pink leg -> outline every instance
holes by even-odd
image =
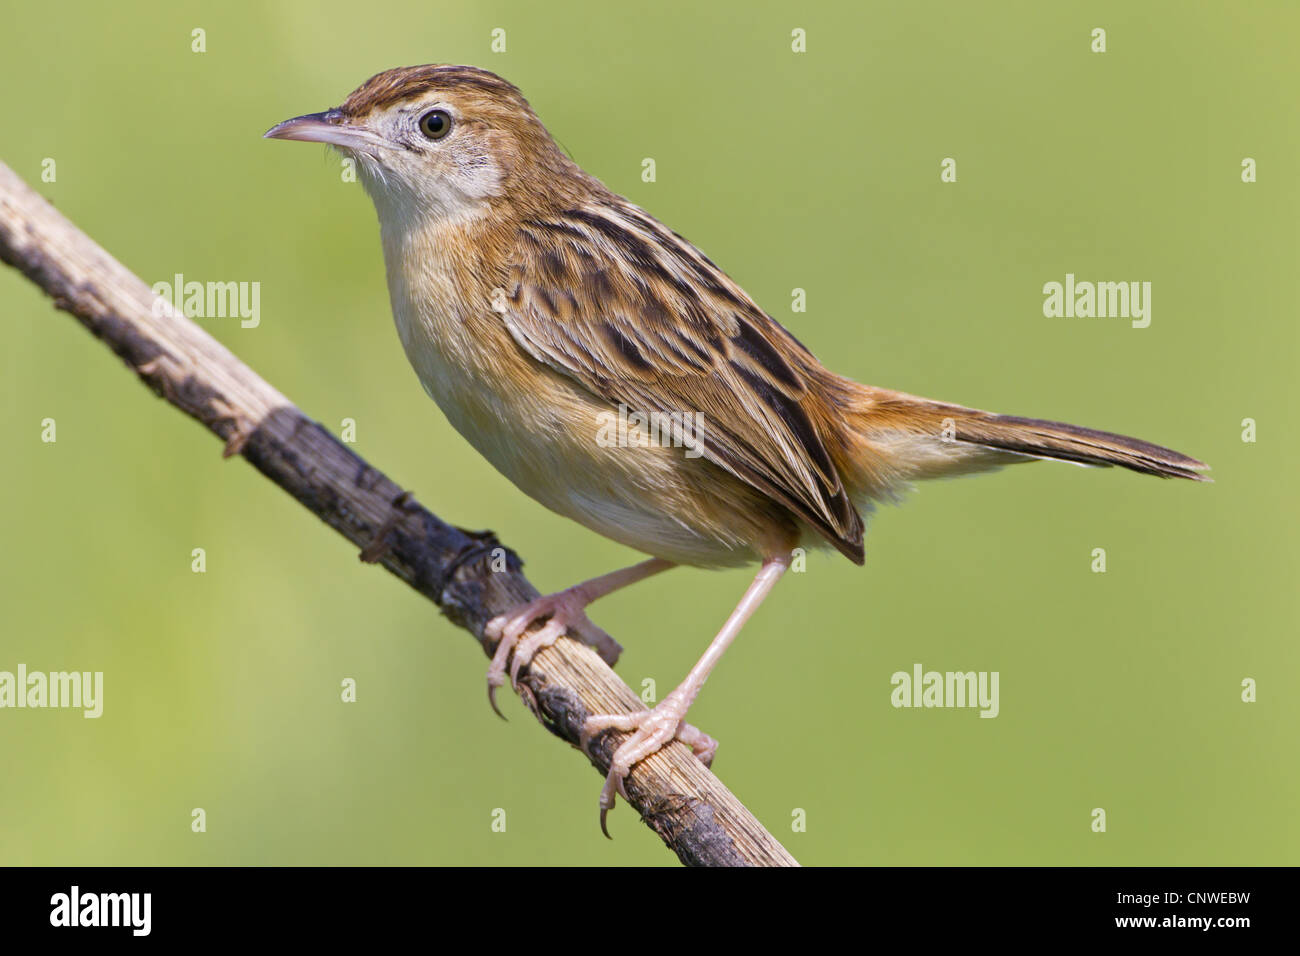
[[[489,621],[484,630],[485,636],[498,642],[487,676],[489,700],[495,712],[501,713],[495,702],[495,690],[505,682],[507,660],[513,656],[510,667],[511,686],[516,686],[519,670],[530,662],[538,651],[553,644],[566,633],[568,627],[585,620],[585,607],[602,597],[674,566],[672,562],[661,559],[651,559],[587,581],[559,592],[537,598]],[[544,626],[525,637],[525,632],[537,621],[550,617]]]
[[[606,782],[600,794],[601,826],[607,837],[606,814],[614,805],[617,792],[627,796],[622,783],[633,765],[654,753],[675,738],[683,739],[708,764],[711,760],[717,742],[682,721],[713,668],[744,625],[790,565],[788,554],[767,558],[738,605],[685,680],[653,709],[631,714],[591,716],[583,727],[583,747],[594,734],[610,729],[632,733],[614,752]]]

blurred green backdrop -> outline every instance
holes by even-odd
[[[1294,3],[649,3],[136,3],[9,6],[0,46],[5,102],[0,157],[141,277],[261,282],[261,326],[203,319],[203,325],[328,428],[355,418],[358,450],[451,522],[496,529],[550,590],[638,557],[532,504],[475,455],[422,393],[392,330],[373,208],[326,149],[261,141],[273,122],[333,105],[374,71],[427,61],[477,63],[518,83],[558,139],[583,166],[693,240],[836,370],[866,381],[998,411],[1071,421],[1155,440],[1210,461],[1217,484],[1198,486],[1044,463],[927,487],[870,520],[865,570],[824,554],[782,584],[713,676],[691,719],[723,742],[715,770],[805,864],[1293,864],[1300,862],[1296,602],[1297,123]],[[9,269],[0,273],[5,324],[0,668],[105,671],[105,715],[88,721],[75,711],[0,710],[0,864],[668,864],[674,860],[623,805],[607,843],[596,828],[597,774],[538,729],[512,697],[504,724],[485,706],[478,646],[238,460],[222,462],[216,440],[143,389],[100,344]],[[678,570],[602,602],[592,616],[625,643],[624,679],[674,686],[739,597],[750,573]],[[891,708],[889,675],[919,662],[929,670],[999,670],[1002,714]],[[1122,320],[1044,318],[1042,286],[1071,272],[1081,279],[1152,281],[1152,325],[1138,331]],[[339,703],[342,678],[357,679],[358,703]],[[807,313],[791,314],[791,289],[806,289]],[[943,158],[957,160],[958,182],[940,183]],[[1258,182],[1241,182],[1242,158],[1258,161]],[[1241,702],[1242,679],[1258,680],[1258,702]],[[190,832],[193,807],[207,810],[207,832]],[[1090,52],[1094,27],[1107,30],[1107,53]],[[57,420],[57,443],[41,442],[42,419]],[[506,30],[506,52],[490,52],[492,29]],[[196,547],[207,550],[207,573],[190,571]],[[1107,810],[1107,833],[1090,830],[1096,807]],[[1244,418],[1257,420],[1258,441],[1242,442]],[[791,52],[793,29],[806,30],[806,53]],[[643,158],[656,159],[656,182],[641,181]],[[1109,570],[1090,571],[1099,546]]]

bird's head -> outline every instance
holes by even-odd
[[[382,219],[420,217],[438,222],[462,220],[527,202],[582,174],[556,145],[519,90],[491,72],[468,66],[429,65],[394,69],[375,75],[352,93],[339,107],[286,120],[264,133],[267,138],[327,143],[355,160],[359,175]]]

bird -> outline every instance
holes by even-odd
[[[855,382],[831,371],[696,246],[581,168],[557,143],[518,88],[493,72],[467,65],[433,64],[381,71],[353,91],[340,106],[279,122],[264,137],[327,144],[351,159],[377,213],[393,319],[407,357],[425,390],[457,431],[503,475],[540,504],[648,557],[641,562],[525,603],[488,622],[484,634],[497,642],[488,673],[489,698],[538,654],[587,619],[586,608],[599,598],[676,566],[719,568],[758,565],[750,585],[685,679],[661,701],[639,712],[590,715],[581,730],[584,750],[598,733],[621,732],[599,799],[601,829],[635,765],[677,738],[710,765],[718,743],[684,719],[713,668],[791,564],[797,549],[834,549],[859,566],[864,563],[864,514],[922,480],[982,472],[1041,458],[1204,482],[1206,463],[1140,439],[1053,421],[998,414]]]

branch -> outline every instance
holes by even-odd
[[[483,638],[483,627],[492,617],[539,594],[519,571],[522,562],[487,532],[467,532],[444,523],[314,422],[198,326],[164,304],[145,283],[110,256],[0,162],[0,259],[18,269],[113,350],[151,389],[226,441],[224,456],[238,454],[332,528],[363,550],[362,559],[378,563],[439,606],[449,619],[475,636],[490,658],[495,646]],[[649,827],[688,865],[796,865],[795,861],[730,792],[677,741],[636,766],[626,782],[628,796]],[[575,746],[586,714],[627,712],[642,708],[638,696],[606,665],[616,660],[619,645],[597,628],[578,634],[582,641],[562,640],[539,653],[520,681],[520,695],[546,729]],[[603,776],[621,735],[608,732],[592,742],[590,760]],[[492,556],[506,556],[506,570],[491,572]]]

